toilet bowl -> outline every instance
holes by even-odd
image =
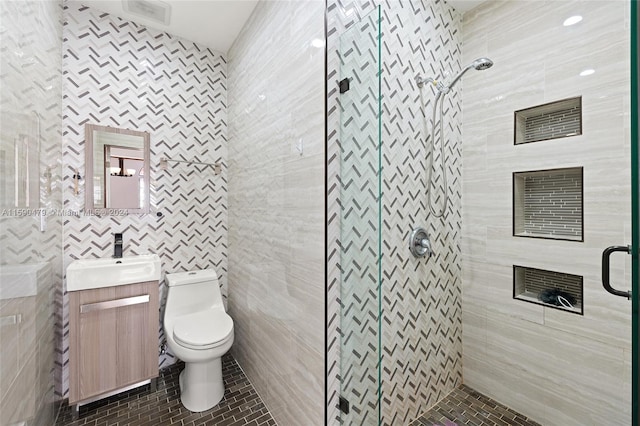
[[[181,395],[181,401],[185,408],[193,412],[206,411],[219,403],[224,394],[221,358],[232,346],[234,339],[233,321],[225,310],[216,273],[212,270],[200,270],[191,272],[166,274],[166,282],[168,289],[163,324],[168,346],[171,352],[185,363],[185,368],[180,374],[179,380]]]

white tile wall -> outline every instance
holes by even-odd
[[[13,212],[10,207],[27,207],[23,202],[17,206],[5,199],[0,199],[0,275],[0,316],[3,320],[0,333],[0,424],[51,424],[54,420],[54,388],[60,390],[61,367],[53,365],[63,357],[61,347],[56,345],[54,325],[61,325],[60,313],[54,311],[62,296],[62,217],[56,213],[62,206],[61,175],[61,111],[60,106],[61,92],[62,4],[56,0],[41,1],[0,2],[0,134],[0,155],[11,163],[15,140],[28,141],[31,199],[30,209],[42,208],[46,213],[46,229],[41,232],[40,217]],[[21,290],[29,287],[27,274],[34,278],[34,293],[24,297],[11,297],[13,283]],[[12,167],[0,166],[0,182],[12,181]],[[21,278],[15,283],[4,273],[22,271]],[[16,314],[22,319],[15,324],[6,323]]]
[[[630,303],[605,293],[600,282],[600,258],[603,247],[630,243],[630,184],[628,134],[628,86],[629,76],[628,3],[607,1],[509,2],[491,1],[464,15],[464,63],[484,55],[494,60],[494,67],[481,73],[469,73],[463,82],[463,223],[462,240],[463,266],[463,359],[465,383],[541,423],[551,425],[630,424],[630,376],[623,371],[629,361],[630,329]],[[584,166],[584,242],[556,241],[512,237],[511,232],[511,174],[515,171]],[[513,264],[584,276],[584,317],[511,299]],[[513,146],[513,111],[581,94],[583,105],[583,135],[565,139]],[[629,287],[628,261],[621,256],[613,261],[612,281],[622,288]],[[585,19],[574,27],[562,27],[563,20],[578,13]],[[578,75],[584,68],[594,68],[597,73],[583,78]]]
[[[229,313],[234,318],[235,340],[232,352],[278,423],[284,425],[319,425],[323,423],[324,375],[324,52],[322,41],[324,37],[324,2],[270,1],[260,1],[239,37],[228,52],[229,90]],[[302,156],[296,148],[301,145]]]

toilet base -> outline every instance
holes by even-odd
[[[181,394],[181,401],[185,408],[192,412],[201,412],[210,409],[219,403],[224,395],[224,385],[222,375],[222,365],[221,358],[217,358],[206,362],[198,363],[185,363],[185,369],[180,373],[179,382]]]

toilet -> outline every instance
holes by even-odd
[[[195,412],[206,411],[219,403],[224,394],[221,357],[231,348],[234,340],[233,319],[226,313],[223,302],[216,273],[211,269],[190,272],[166,274],[166,283],[168,287],[164,317],[164,331],[170,351],[185,363],[185,368],[180,374],[179,381],[182,405],[190,411]]]

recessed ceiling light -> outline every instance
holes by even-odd
[[[563,23],[564,26],[570,26],[578,23],[583,20],[582,16],[578,15],[574,15],[566,19]]]
[[[580,76],[586,76],[591,75],[595,73],[595,70],[593,69],[586,69],[579,73]]]
[[[317,48],[321,48],[325,46],[324,40],[323,40],[319,38],[316,38],[311,41],[311,46]]]

